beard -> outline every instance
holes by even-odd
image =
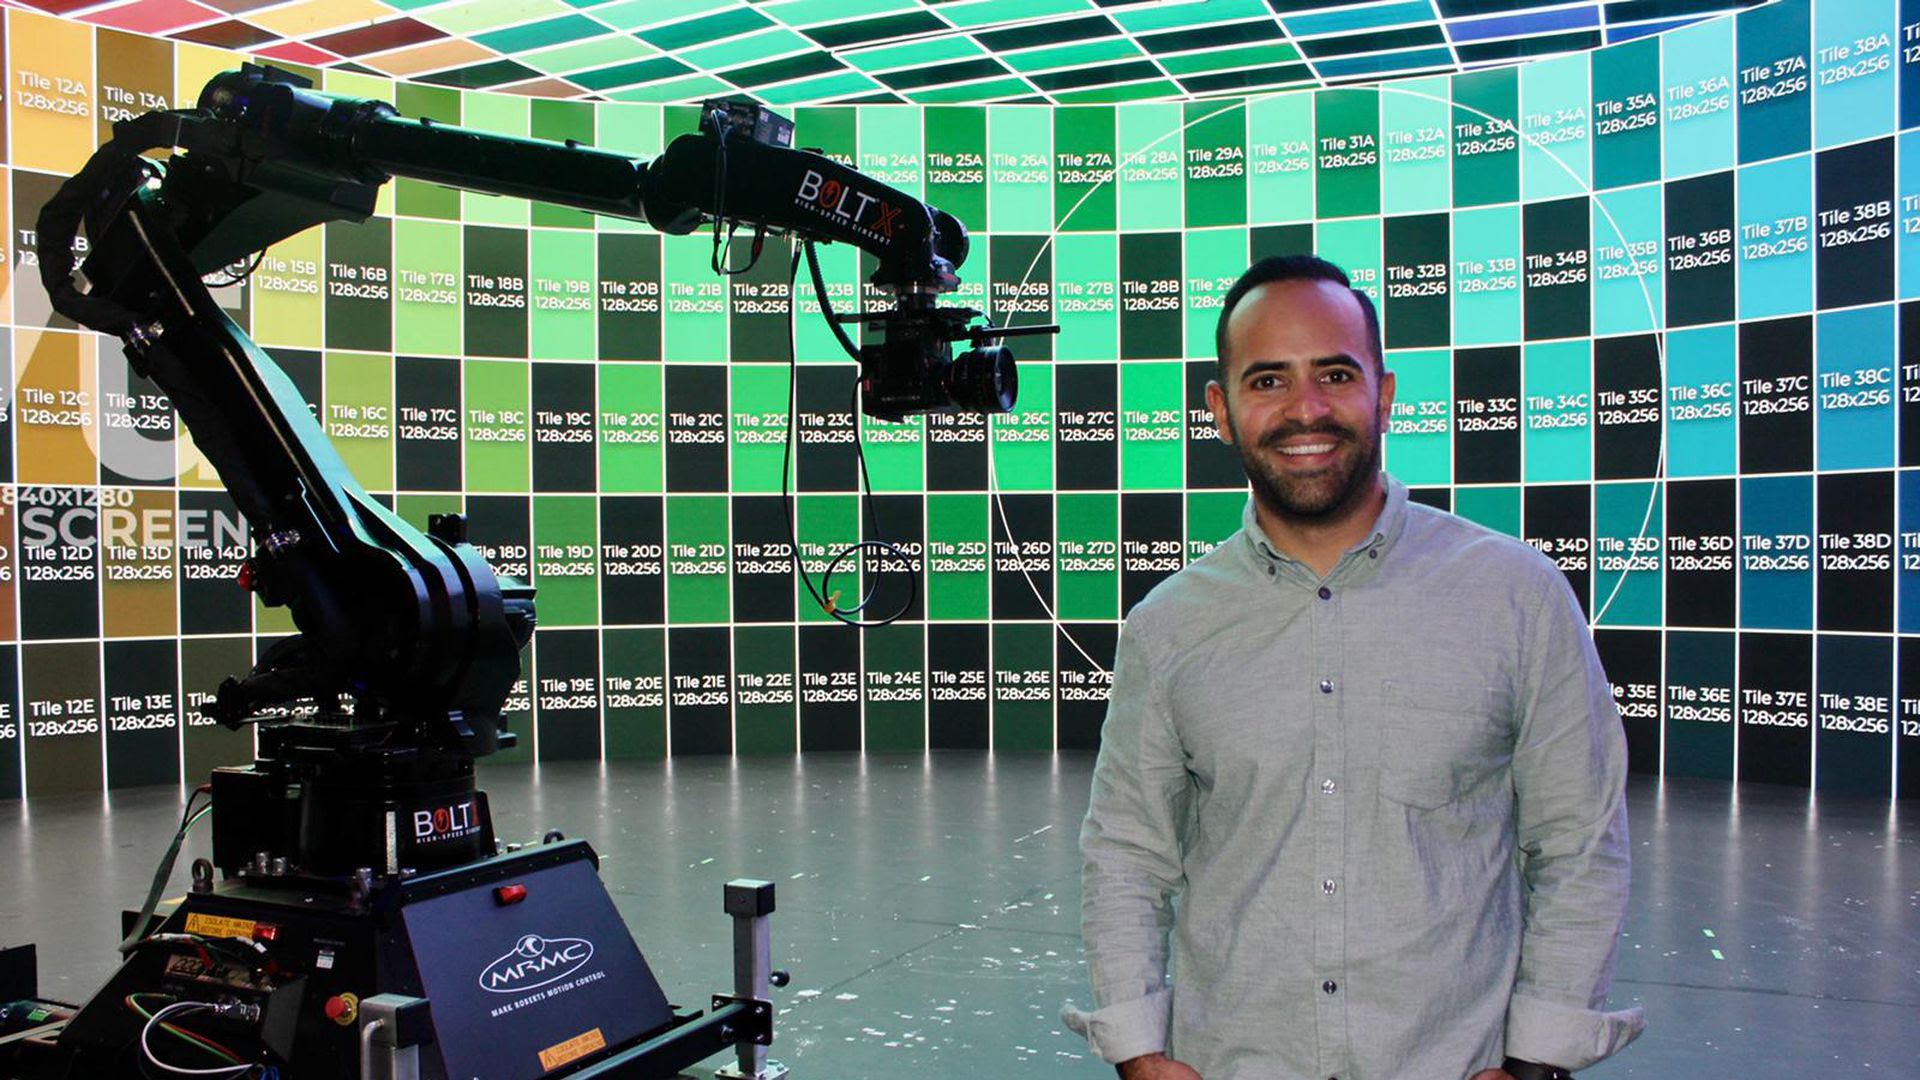
[[[1380,470],[1381,442],[1378,431],[1358,431],[1329,421],[1311,426],[1286,425],[1266,433],[1251,447],[1240,441],[1235,445],[1256,499],[1273,514],[1284,519],[1322,521],[1332,519],[1359,502]],[[1283,440],[1305,435],[1326,435],[1337,439],[1335,460],[1324,467],[1307,472],[1282,470],[1274,461]]]

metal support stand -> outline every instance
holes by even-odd
[[[734,961],[734,998],[748,1000],[767,1006],[769,1025],[771,1031],[770,986],[787,984],[787,974],[771,968],[770,916],[775,909],[775,888],[772,882],[736,878],[725,885],[725,910],[733,919]],[[789,1072],[785,1066],[768,1058],[766,1043],[742,1041],[737,1046],[737,1063],[717,1070],[715,1076],[721,1080],[781,1080]]]
[[[431,1030],[426,1000],[399,994],[380,994],[364,1000],[359,1004],[361,1027],[360,1080],[420,1080],[419,1046]]]

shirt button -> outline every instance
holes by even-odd
[[[1323,600],[1331,599],[1332,593],[1329,587],[1321,586],[1318,591],[1318,596]]]
[[[1378,555],[1378,550],[1369,550],[1368,555],[1369,559],[1377,559]]]
[[[1327,895],[1331,895],[1335,893],[1337,889],[1337,882],[1332,879],[1323,880],[1323,893]]]
[[[1328,980],[1322,983],[1321,988],[1325,994],[1331,995],[1336,993],[1338,989],[1338,984],[1332,980]]]
[[[1270,565],[1266,568],[1270,576],[1274,576],[1277,572],[1275,566]]]
[[[1331,680],[1322,679],[1319,684],[1319,688],[1323,694],[1332,694],[1334,686]]]
[[[1337,789],[1337,785],[1335,780],[1329,778],[1322,781],[1320,790],[1323,795],[1332,795],[1336,793]]]

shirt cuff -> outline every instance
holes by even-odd
[[[1116,1064],[1147,1054],[1166,1052],[1172,993],[1163,989],[1154,991],[1141,998],[1117,1003],[1089,1012],[1078,1009],[1070,1002],[1062,1006],[1061,1019],[1067,1027],[1086,1038],[1091,1049],[1106,1062]]]
[[[1641,1033],[1646,1023],[1640,1006],[1614,1012],[1580,1008],[1516,993],[1509,1002],[1505,1040],[1506,1056],[1576,1072],[1605,1059],[1627,1046]]]

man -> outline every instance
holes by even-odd
[[[1218,379],[1206,388],[1220,438],[1239,452],[1253,492],[1240,532],[1157,588],[1130,613],[1118,650],[1112,696],[1083,834],[1085,940],[1096,1009],[1064,1016],[1126,1080],[1531,1080],[1590,1065],[1628,1044],[1643,1025],[1639,1011],[1602,1012],[1629,883],[1622,728],[1575,597],[1555,566],[1524,544],[1408,500],[1405,486],[1381,474],[1381,443],[1394,395],[1372,303],[1332,264],[1306,255],[1260,261],[1226,295],[1217,333]]]

